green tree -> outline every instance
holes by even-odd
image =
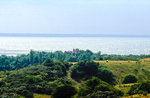
[[[74,66],[72,70],[71,77],[77,79],[75,78],[88,79],[92,77],[92,76],[96,76],[98,74],[99,68],[99,63],[96,63],[92,61],[82,61],[80,62]]]
[[[34,51],[32,49],[30,52],[30,63],[33,64],[34,62]]]
[[[46,59],[43,64],[45,66],[53,66],[54,64],[54,62],[50,59]]]

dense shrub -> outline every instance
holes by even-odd
[[[100,63],[96,63],[92,61],[82,61],[73,66],[72,72],[71,73],[71,77],[77,80],[80,79],[86,80],[89,79],[94,76],[98,77],[104,81],[109,83],[112,84],[113,84],[114,80],[114,76],[112,72],[106,68],[103,68],[103,67],[98,64]]]
[[[98,73],[99,64],[92,61],[84,61],[80,62],[78,64],[74,65],[73,69],[72,70],[71,77],[73,78],[77,78],[86,79],[87,78],[88,79],[92,77],[92,76],[96,76]]]
[[[147,82],[143,82],[136,84],[132,85],[128,92],[128,94],[132,95],[135,94],[143,94],[150,93],[150,81],[145,81]]]
[[[42,64],[46,64],[45,66],[43,65],[32,66],[21,69],[14,71],[7,72],[3,73],[4,76],[8,76],[4,78],[3,79],[0,83],[1,88],[0,89],[0,94],[7,93],[5,92],[10,92],[18,94],[25,97],[29,98],[33,96],[33,93],[45,94],[49,94],[58,86],[56,85],[68,84],[72,84],[72,82],[68,79],[66,77],[67,71],[71,65],[62,61],[52,61],[53,63],[53,65],[48,65],[51,64],[49,60],[47,60]]]
[[[61,85],[57,87],[55,91],[54,89],[54,92],[52,94],[53,97],[56,98],[69,98],[77,93],[77,89],[71,85]]]
[[[98,77],[102,80],[111,84],[114,84],[115,79],[113,78],[115,77],[113,73],[109,70],[106,68],[101,68],[98,73]]]
[[[136,76],[132,75],[126,75],[123,79],[122,83],[125,84],[129,83],[133,83],[137,82],[137,80]]]
[[[43,64],[45,66],[53,66],[54,64],[54,62],[50,59],[46,59]]]
[[[109,91],[113,93],[115,93],[113,94],[117,96],[118,95],[122,95],[122,92],[116,89],[111,85],[103,81],[96,77],[93,77],[93,78],[86,81],[84,85],[84,87],[82,87],[79,91],[78,95],[81,96],[86,96],[90,94],[93,94],[99,91],[106,92],[104,91]]]

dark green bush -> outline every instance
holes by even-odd
[[[137,82],[137,80],[136,76],[132,75],[126,75],[123,79],[122,83],[124,84],[133,83]]]
[[[112,72],[106,68],[103,68],[103,67],[98,64],[100,63],[96,63],[92,61],[83,61],[81,62],[80,62],[75,65],[74,66],[71,73],[71,77],[77,80],[80,79],[86,80],[89,79],[94,76],[98,77],[102,80],[111,84],[113,84],[114,80],[114,76]]]
[[[0,87],[4,86],[5,84],[5,82],[4,81],[0,81]]]
[[[84,61],[80,62],[78,64],[74,65],[73,69],[72,70],[71,77],[76,79],[77,78],[86,79],[87,78],[88,79],[92,77],[92,76],[96,76],[98,72],[99,64],[92,61]]]
[[[45,66],[53,66],[54,64],[54,62],[50,59],[46,59],[43,64]]]
[[[54,89],[54,92],[52,94],[53,97],[56,98],[69,98],[77,93],[77,89],[71,85],[61,85],[57,87],[55,91]]]
[[[78,95],[81,96],[87,96],[88,94],[92,94],[98,92],[98,91],[102,91],[103,92],[108,91],[113,92],[117,97],[117,95],[120,96],[122,95],[122,92],[121,92],[113,87],[113,86],[103,81],[96,77],[92,77],[94,78],[88,80],[85,82],[85,86],[80,89]]]
[[[101,68],[98,73],[98,77],[102,80],[111,84],[114,84],[115,79],[113,78],[115,77],[113,73],[109,70],[106,68]]]
[[[138,94],[144,94],[144,95],[148,93],[150,93],[150,82],[148,81],[144,82],[142,82],[131,86],[131,87],[128,92],[129,95]]]

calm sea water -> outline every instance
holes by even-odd
[[[150,54],[150,38],[135,38],[129,37],[131,38],[123,37],[83,37],[84,38],[80,37],[0,37],[0,55],[4,54],[8,55],[12,55],[27,54],[31,49],[39,51],[55,51],[60,50],[64,51],[73,50],[73,48],[77,48],[85,50],[88,49],[92,50],[94,52],[102,51],[102,54],[119,54],[123,55],[130,54]]]

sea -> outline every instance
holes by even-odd
[[[24,54],[28,54],[31,49],[37,51],[45,51],[50,52],[59,51],[70,51],[77,48],[81,50],[85,50],[88,49],[94,52],[99,52],[100,50],[102,54],[108,54],[127,55],[131,54],[133,55],[137,55],[146,54],[146,55],[150,54],[150,38],[148,37],[0,37],[0,55],[16,56],[19,55]]]

